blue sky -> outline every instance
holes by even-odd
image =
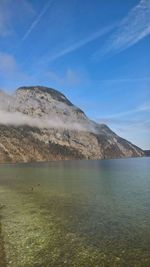
[[[0,0],[0,88],[10,92],[23,85],[43,85],[55,88],[62,92],[75,104],[82,108],[91,119],[108,124],[115,132],[139,146],[146,149],[150,148],[150,37],[150,0],[81,0],[4,0]]]

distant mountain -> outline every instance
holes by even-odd
[[[71,103],[63,94],[56,90],[46,87],[36,86],[34,87],[22,87],[16,90],[14,94],[10,96],[1,91],[0,92],[0,162],[20,162],[53,160],[66,159],[93,159],[114,158],[133,157],[144,156],[144,153],[141,149],[115,134],[106,124],[99,124],[89,119],[82,110]]]
[[[145,156],[150,157],[150,150],[144,150],[144,152]]]

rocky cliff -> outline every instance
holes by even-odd
[[[10,96],[1,91],[0,92],[0,162],[20,162],[53,160],[66,159],[96,159],[109,158],[132,157],[143,156],[144,152],[139,148],[115,134],[107,125],[95,123],[88,118],[82,110],[75,106],[62,94],[58,91],[47,87],[36,86],[34,87],[22,87],[16,90],[14,94]]]

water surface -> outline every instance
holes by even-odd
[[[57,267],[61,266],[74,267],[150,267],[150,211],[150,158],[138,158],[136,159],[105,160],[97,161],[75,161],[43,163],[21,164],[8,164],[0,165],[0,221],[2,229],[1,239],[3,238],[5,249],[4,255],[8,267]]]

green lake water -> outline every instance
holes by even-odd
[[[136,159],[102,160],[100,161],[75,161],[23,164],[8,164],[0,165],[0,221],[2,233],[1,236],[4,242],[6,266],[11,267],[96,267],[150,267],[150,158],[138,158]]]

